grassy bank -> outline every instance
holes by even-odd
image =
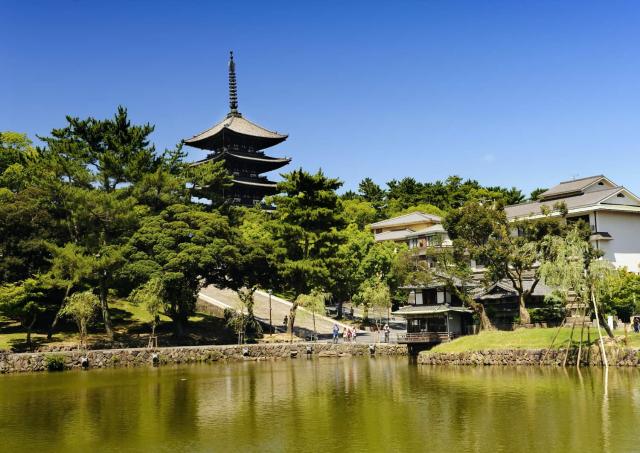
[[[558,332],[558,328],[549,328],[519,329],[512,331],[492,331],[482,332],[477,335],[472,335],[461,337],[449,343],[444,343],[435,347],[430,351],[437,352],[450,353],[485,350],[524,349],[534,349],[549,348],[557,332],[557,337],[553,343],[554,348],[566,347],[571,337],[571,328],[565,327]],[[585,327],[583,338],[583,342],[597,342],[598,336],[596,329],[592,328],[588,331]],[[640,334],[629,333],[626,344],[631,347],[640,347]],[[573,344],[577,346],[580,339],[580,328],[575,328],[573,335]],[[624,331],[616,331],[616,338],[624,343]]]
[[[191,317],[188,331],[186,336],[179,339],[174,337],[171,321],[168,317],[162,316],[157,331],[159,345],[168,346],[179,345],[222,344],[235,342],[235,336],[225,325],[225,320],[212,314],[198,313]],[[147,346],[151,328],[152,318],[143,307],[137,306],[123,300],[110,301],[110,310],[115,334],[113,342],[129,347]],[[48,348],[72,347],[78,344],[79,340],[75,324],[68,322],[62,322],[50,341],[47,340],[47,332],[46,325],[38,326],[32,334],[32,349]],[[0,317],[0,350],[8,350],[18,352],[27,351],[26,338],[26,332],[18,323]],[[96,345],[106,345],[108,340],[104,332],[102,323],[97,322],[90,326],[89,332],[88,343]]]

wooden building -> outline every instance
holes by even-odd
[[[273,157],[265,154],[264,150],[274,146],[286,140],[288,136],[268,130],[246,119],[238,110],[237,86],[234,59],[231,51],[229,65],[229,103],[230,111],[224,119],[205,131],[185,141],[188,146],[211,151],[207,157],[193,164],[197,165],[211,161],[223,160],[227,169],[233,178],[233,186],[224,193],[223,197],[233,203],[250,206],[261,203],[264,197],[276,193],[276,182],[270,180],[261,174],[278,169],[288,164],[292,159],[284,157]]]
[[[393,312],[394,315],[407,319],[407,333],[398,335],[398,342],[409,345],[410,349],[414,350],[425,349],[444,341],[449,341],[459,336],[474,333],[472,310],[464,307],[462,301],[442,282],[436,281],[430,284],[418,286],[406,287],[409,292],[409,299],[408,304]]]

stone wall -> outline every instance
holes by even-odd
[[[577,359],[577,349],[568,350],[564,349],[556,350],[538,349],[532,350],[509,349],[503,350],[470,351],[457,353],[442,353],[426,351],[420,353],[417,362],[424,365],[492,365],[525,366],[539,365],[548,366],[576,365]],[[610,366],[640,366],[640,350],[608,346],[606,350],[607,359]],[[602,366],[602,359],[599,347],[595,345],[590,348],[582,350],[580,360],[582,366]]]
[[[297,357],[302,358],[307,357],[307,347],[311,347],[311,357],[335,357],[365,355],[371,355],[370,345],[362,343],[343,343],[339,344],[321,343],[279,343],[273,344],[206,346],[124,349],[22,353],[0,353],[0,373],[47,371],[53,362],[59,363],[64,369],[83,369],[83,358],[86,358],[85,364],[87,368],[108,368],[146,366],[174,364],[225,361],[281,359]],[[407,349],[405,345],[389,344],[375,344],[374,355],[407,355]]]

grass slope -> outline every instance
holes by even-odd
[[[569,344],[569,340],[571,336],[571,328],[565,327],[558,332],[558,328],[549,328],[519,329],[512,331],[486,331],[475,335],[463,336],[451,342],[440,344],[429,351],[436,352],[450,353],[485,350],[522,349],[538,349],[550,347],[554,337],[558,333],[553,345],[554,348],[565,347]],[[595,328],[590,328],[589,332],[585,327],[583,337],[583,342],[587,342],[589,338],[592,343],[598,340],[598,334]],[[640,335],[631,333],[628,337],[628,346],[640,346]],[[580,328],[575,328],[573,335],[573,342],[576,346],[580,339]],[[616,337],[624,337],[624,331],[616,331]],[[602,331],[603,337],[607,334]]]

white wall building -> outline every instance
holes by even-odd
[[[538,201],[509,206],[505,208],[507,216],[510,220],[536,218],[544,216],[546,211],[550,215],[562,215],[561,205],[566,206],[568,222],[582,219],[590,225],[592,232],[590,239],[594,246],[603,252],[603,257],[618,267],[624,267],[633,272],[640,272],[640,199],[624,187],[619,186],[604,176],[601,175],[563,182],[541,194]]]

